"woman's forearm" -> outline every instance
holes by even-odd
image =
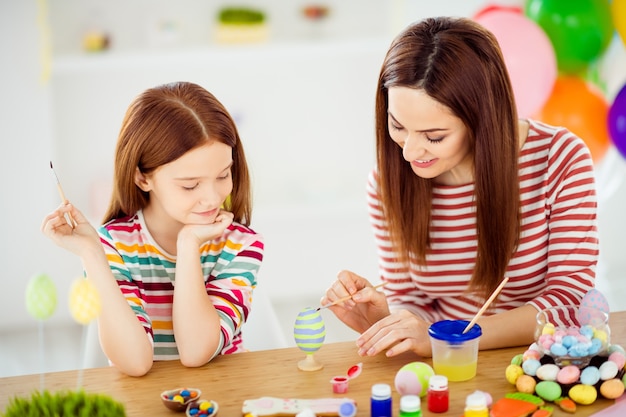
[[[506,347],[530,345],[534,340],[534,335],[537,311],[532,305],[525,305],[509,311],[489,316],[484,316],[477,321],[482,330],[482,335],[480,341],[480,349],[493,349]]]

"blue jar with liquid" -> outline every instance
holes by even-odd
[[[374,384],[371,389],[371,417],[393,417],[392,412],[392,403],[391,386],[387,384],[380,383],[378,384]]]

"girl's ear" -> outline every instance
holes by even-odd
[[[136,167],[135,174],[135,183],[141,190],[145,192],[149,192],[150,190],[150,186],[149,181],[148,181],[146,176],[140,171],[138,167]]]

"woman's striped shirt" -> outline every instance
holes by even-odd
[[[595,272],[599,249],[596,216],[597,207],[592,160],[588,149],[582,140],[567,130],[530,120],[530,131],[519,155],[519,177],[520,181],[522,221],[519,245],[507,268],[508,280],[490,314],[498,313],[530,303],[539,310],[553,305],[578,304],[586,292],[594,286]],[[455,186],[434,185],[430,236],[431,244],[424,268],[412,263],[408,266],[399,262],[389,239],[387,224],[381,212],[376,169],[369,176],[367,189],[369,213],[378,249],[380,273],[391,310],[406,309],[430,321],[449,319],[468,319],[476,313],[481,301],[467,291],[475,263],[477,246],[474,195],[474,184]]]
[[[172,310],[175,280],[176,257],[165,252],[154,240],[147,228],[141,210],[133,216],[112,220],[98,229],[111,270],[122,292],[153,343],[155,360],[170,360],[179,358],[173,331]],[[220,317],[221,333],[221,344],[215,353],[226,354],[244,351],[240,329],[249,315],[253,289],[256,285],[256,278],[263,258],[264,246],[261,236],[243,225],[232,223],[220,238],[207,242],[200,247],[199,252],[206,290]]]

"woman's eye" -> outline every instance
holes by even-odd
[[[184,190],[191,191],[197,188],[198,184],[196,184],[192,186],[184,186],[182,187]]]
[[[393,123],[389,123],[389,126],[394,130],[398,131],[404,129],[400,126],[396,125]]]
[[[433,138],[427,137],[427,140],[431,143],[437,143],[441,142],[444,138],[443,137],[439,137]]]
[[[230,172],[226,173],[225,175],[218,177],[218,180],[224,180],[229,178],[230,176]]]

